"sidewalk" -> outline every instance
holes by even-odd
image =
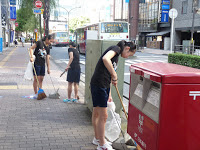
[[[12,47],[5,51],[0,57],[0,108],[0,149],[5,150],[56,150],[58,149],[63,150],[93,150],[97,147],[90,144],[94,136],[91,120],[91,114],[84,104],[84,87],[83,83],[80,83],[79,93],[80,103],[76,104],[77,103],[65,104],[62,100],[67,97],[67,89],[66,74],[60,78],[61,71],[52,61],[50,62],[51,68],[51,75],[55,88],[59,88],[59,93],[62,97],[58,100],[46,98],[46,99],[40,101],[31,99],[23,98],[23,96],[27,96],[33,94],[32,81],[28,81],[23,78],[26,67],[29,60],[28,50],[27,52],[28,44],[23,47],[19,46],[16,48]],[[47,73],[43,83],[43,89],[47,96],[55,92],[49,76]]]
[[[140,52],[147,53],[155,54],[166,55],[170,54],[170,51],[168,50],[154,49],[149,48],[145,48],[143,49],[139,49]]]

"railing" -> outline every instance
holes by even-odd
[[[178,53],[189,54],[196,55],[200,56],[200,46],[187,46],[179,45],[175,45],[174,53]]]

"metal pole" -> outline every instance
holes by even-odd
[[[123,20],[123,0],[120,2],[122,3],[121,10],[121,20]]]
[[[2,24],[1,15],[0,17],[0,53],[2,53],[3,49],[3,44],[2,31]],[[1,0],[0,2],[0,16],[1,14]]]
[[[196,10],[194,6],[193,9],[193,15],[192,24],[191,37],[191,41],[192,53],[193,55],[194,49],[194,42],[193,38],[194,30],[194,26],[195,16]]]
[[[66,11],[68,12],[68,39],[70,42],[69,38],[70,40],[69,31],[69,15],[70,11]]]
[[[172,19],[171,32],[170,36],[171,38],[170,52],[171,53],[173,53],[173,45],[174,31],[174,16],[172,15],[173,16]]]

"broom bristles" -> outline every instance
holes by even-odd
[[[42,93],[38,94],[37,100],[41,100],[47,97],[45,93]]]

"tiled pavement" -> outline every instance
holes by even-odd
[[[66,98],[67,94],[66,88],[68,83],[65,81],[66,75],[64,75],[60,78],[61,71],[51,60],[51,77],[56,89],[59,88],[59,91],[61,98],[56,100],[47,98],[40,101],[24,98],[22,96],[33,94],[32,81],[28,81],[23,78],[24,74],[29,58],[27,50],[28,44],[24,47],[20,46],[16,48],[12,47],[0,54],[0,149],[3,150],[48,150],[55,150],[59,149],[64,150],[94,150],[96,147],[91,144],[93,136],[93,132],[91,120],[91,114],[84,104],[84,84],[80,83],[79,93],[80,99],[80,103],[75,103],[67,104],[62,102],[63,97]],[[43,85],[43,89],[47,95],[55,92],[50,79],[50,75],[46,74]]]

